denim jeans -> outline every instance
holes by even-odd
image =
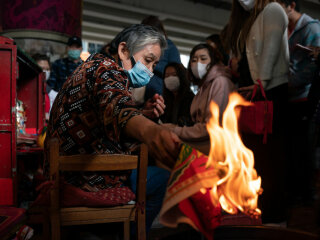
[[[150,229],[153,221],[159,212],[161,208],[163,200],[166,190],[167,183],[170,176],[170,172],[162,168],[154,166],[149,166],[147,170],[147,175],[146,198],[146,231],[148,232]],[[132,191],[136,194],[137,174],[136,168],[132,173],[130,177],[131,187]],[[135,227],[132,227],[131,230],[135,231]]]

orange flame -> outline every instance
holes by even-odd
[[[239,108],[235,108],[240,105],[247,106],[251,104],[243,99],[238,93],[231,93],[229,97],[229,102],[222,119],[222,128],[219,123],[219,108],[213,101],[210,105],[212,116],[207,126],[210,137],[211,146],[207,166],[213,166],[217,171],[219,179],[213,186],[211,195],[214,203],[220,202],[222,208],[229,213],[233,214],[238,212],[238,209],[243,212],[254,214],[260,214],[261,212],[257,207],[258,196],[261,192],[261,179],[257,174],[254,168],[254,157],[252,151],[244,146],[238,132],[238,124]]]

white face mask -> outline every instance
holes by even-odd
[[[166,77],[164,80],[165,87],[170,91],[177,91],[179,89],[180,85],[180,81],[178,77],[176,76],[168,76],[170,77]]]
[[[44,80],[48,81],[50,76],[50,70],[43,70],[43,72],[45,72],[46,79]]]
[[[238,0],[240,4],[244,9],[244,10],[249,11],[252,9],[253,9],[253,8],[255,4],[255,0]]]
[[[199,62],[198,61],[197,65],[195,65],[192,67],[191,68],[193,74],[196,78],[201,79],[204,77],[207,72],[207,68],[208,64],[203,64]]]

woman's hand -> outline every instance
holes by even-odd
[[[155,94],[153,97],[147,100],[142,111],[143,115],[151,119],[159,118],[164,112],[164,110],[166,107],[164,103],[164,100],[162,96],[158,94]]]
[[[132,137],[143,142],[148,146],[148,150],[150,154],[154,159],[159,161],[170,168],[174,166],[180,150],[180,146],[181,142],[177,135],[164,127],[156,124],[143,116],[139,115],[131,118],[128,121],[125,128],[125,134],[130,137]]]
[[[163,127],[159,125],[155,125],[150,127],[151,128],[146,129],[145,140],[151,155],[154,159],[159,161],[169,168],[173,168],[179,153],[181,141],[176,134]]]
[[[313,51],[309,53],[311,54],[309,54],[312,58],[313,59],[317,62],[318,66],[320,64],[319,62],[320,56],[319,58],[320,52],[320,47],[310,46],[308,47]]]
[[[245,98],[247,100],[251,100],[252,93],[255,85],[250,85],[250,86],[238,88],[238,90],[239,94]]]

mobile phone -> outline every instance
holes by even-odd
[[[296,44],[295,47],[296,47],[307,52],[312,52],[312,49],[308,47],[304,46],[300,44]]]

